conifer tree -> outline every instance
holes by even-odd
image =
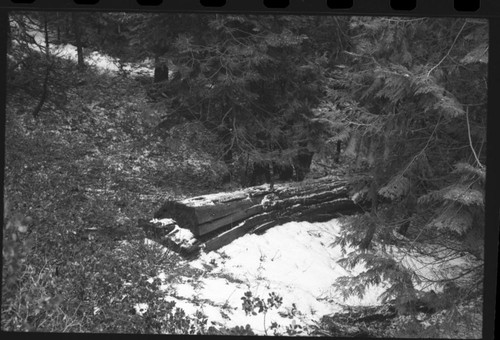
[[[323,70],[328,60],[313,49],[319,40],[314,39],[320,30],[311,31],[315,18],[309,17],[244,16],[240,15],[186,15],[179,16],[165,15],[154,19],[163,23],[153,22],[144,23],[143,31],[157,32],[154,28],[144,28],[161,25],[164,33],[150,33],[146,39],[141,34],[142,44],[150,50],[157,48],[155,57],[168,61],[175,75],[171,80],[158,86],[167,112],[167,119],[176,120],[183,119],[200,121],[210,130],[216,133],[224,147],[221,151],[221,156],[229,165],[236,164],[240,169],[259,160],[269,164],[272,160],[289,163],[301,148],[312,149],[315,137],[312,131],[312,111],[323,95],[322,88]],[[158,36],[164,37],[166,42],[160,48]],[[177,18],[184,23],[179,24]]]
[[[344,246],[353,246],[357,249],[347,255],[344,261],[349,267],[363,261],[369,270],[359,276],[340,279],[339,286],[347,287],[344,293],[363,295],[367,286],[386,280],[392,284],[382,297],[384,302],[394,298],[400,307],[419,300],[419,291],[414,287],[416,283],[440,284],[444,286],[450,282],[459,284],[464,294],[454,296],[453,304],[467,298],[477,297],[481,293],[484,224],[485,135],[486,104],[487,22],[479,20],[449,19],[356,18],[352,17],[350,27],[352,49],[345,52],[352,58],[339,78],[331,78],[330,98],[316,111],[317,119],[330,122],[330,137],[346,142],[345,155],[352,163],[352,173],[353,199],[364,203],[366,213],[353,218],[345,225],[337,244]],[[390,253],[391,245],[396,245],[410,254],[431,255],[443,260],[461,258],[470,265],[457,273],[446,267],[433,277],[414,271],[400,262],[401,258]],[[334,86],[341,82],[346,90]],[[342,99],[334,105],[334,99]]]

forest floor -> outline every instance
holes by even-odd
[[[4,190],[5,218],[18,228],[4,233],[4,249],[12,249],[11,255],[4,257],[2,289],[2,330],[17,330],[72,332],[246,334],[322,334],[321,317],[342,311],[346,306],[376,306],[382,287],[375,287],[362,298],[351,298],[345,301],[331,287],[337,277],[352,274],[335,263],[341,256],[339,248],[331,247],[341,220],[319,223],[290,223],[275,227],[263,235],[247,235],[220,249],[189,262],[146,238],[143,231],[136,226],[139,218],[149,219],[167,198],[181,198],[230,189],[222,184],[223,167],[213,151],[218,149],[215,140],[197,124],[182,124],[167,132],[155,127],[163,113],[149,101],[142,83],[130,77],[124,77],[105,67],[101,57],[99,66],[82,73],[74,70],[66,74],[69,83],[64,105],[48,102],[35,121],[29,110],[36,105],[37,99],[18,92],[8,97],[6,120],[6,153]],[[420,321],[413,329],[396,331],[393,326],[369,333],[381,336],[394,335],[421,336],[427,327]],[[478,337],[475,330],[457,330],[469,336]]]

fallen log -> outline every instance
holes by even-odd
[[[203,243],[203,248],[205,252],[215,250],[231,242],[235,239],[249,233],[262,233],[270,228],[287,222],[296,221],[321,222],[329,220],[333,218],[348,214],[358,210],[358,208],[353,202],[348,199],[339,199],[337,200],[316,205],[306,206],[301,205],[291,207],[285,210],[273,210],[252,216],[235,227],[214,236]]]
[[[230,193],[221,193],[213,194],[191,198],[179,201],[167,201],[154,216],[156,219],[169,218],[174,219],[178,225],[184,228],[190,229],[193,234],[197,236],[203,235],[235,222],[246,218],[260,212],[261,208],[260,203],[266,192],[263,187],[261,192],[255,191],[253,196],[248,191],[238,191]]]
[[[143,223],[143,227],[149,230],[149,234],[156,238],[165,245],[172,243],[171,231],[175,229],[170,221],[174,221],[175,226],[190,231],[191,240],[183,245],[183,253],[193,253],[202,248],[207,252],[217,249],[248,233],[261,233],[274,226],[291,221],[306,221],[313,222],[326,221],[333,218],[358,211],[360,207],[349,198],[346,181],[334,176],[308,180],[298,183],[276,184],[272,190],[266,185],[256,186],[233,192],[226,192],[200,196],[178,201],[167,201],[156,213],[154,222]],[[168,222],[160,223],[161,219]]]
[[[320,322],[321,326],[318,330],[326,331],[327,335],[333,337],[383,337],[384,331],[390,326],[392,319],[396,318],[398,314],[394,306],[386,304],[378,306],[366,306],[354,307],[344,306],[345,311],[329,315],[324,315]],[[312,333],[315,335],[324,335],[318,334]]]

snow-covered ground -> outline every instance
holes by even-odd
[[[333,285],[339,277],[356,275],[366,269],[361,263],[352,270],[347,270],[336,262],[343,257],[340,246],[331,246],[339,233],[341,224],[337,218],[323,223],[292,222],[271,228],[262,235],[248,234],[219,249],[182,264],[204,271],[199,278],[187,277],[178,278],[177,283],[165,283],[162,287],[165,292],[165,301],[175,301],[177,307],[184,309],[187,315],[193,315],[199,310],[208,317],[209,324],[229,327],[250,325],[254,332],[260,335],[273,334],[269,326],[275,321],[281,334],[285,334],[286,327],[296,323],[306,327],[320,320],[323,315],[339,312],[346,306],[372,306],[381,304],[377,297],[384,291],[384,284],[369,287],[363,298],[353,296],[344,301],[340,293]],[[450,263],[437,263],[428,257],[398,253],[398,249],[393,249],[393,255],[405,265],[430,278],[435,277],[435,269],[458,266],[463,259],[457,259]],[[248,290],[256,297],[266,300],[272,292],[283,298],[283,304],[278,308],[270,309],[267,314],[247,315],[242,306],[242,298]],[[439,287],[422,283],[415,286],[419,289],[440,291]],[[138,311],[147,309],[147,301],[135,307]],[[156,275],[163,282],[169,273],[163,272]]]
[[[181,278],[179,283],[164,285],[166,301],[173,301],[189,315],[194,315],[198,310],[207,315],[210,324],[221,324],[229,327],[250,325],[256,334],[265,334],[263,314],[247,315],[242,307],[242,298],[245,292],[250,291],[252,295],[267,300],[270,293],[275,293],[284,299],[280,308],[269,310],[265,318],[265,326],[271,335],[269,328],[273,321],[281,326],[280,330],[284,333],[285,327],[295,322],[302,325],[307,325],[319,320],[323,315],[341,311],[343,305],[379,305],[377,298],[383,291],[383,286],[371,287],[363,299],[352,297],[345,301],[340,297],[340,293],[331,287],[339,276],[353,275],[364,269],[361,264],[352,271],[347,271],[335,262],[342,257],[340,247],[332,247],[331,243],[336,239],[340,225],[337,219],[322,223],[292,222],[272,228],[262,235],[249,234],[237,239],[230,244],[216,251],[202,255],[197,259],[185,264],[204,271],[204,275],[197,279],[187,277]],[[157,277],[163,280],[169,273],[159,273]],[[144,305],[138,305],[136,309],[144,309]]]
[[[108,72],[116,73],[120,72],[120,63],[116,59],[106,55],[104,55],[96,51],[88,53],[85,50],[85,62],[87,65],[94,66],[103,73]],[[134,75],[144,75],[153,76],[154,69],[152,60],[146,59],[141,64],[127,63],[122,63],[122,70]],[[59,45],[53,44],[49,44],[51,53],[52,55],[77,62],[77,47],[71,44],[63,44]],[[35,42],[29,44],[30,48],[44,53],[45,39],[44,33],[36,30],[31,30],[27,32],[33,38]]]

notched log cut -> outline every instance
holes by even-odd
[[[186,199],[181,201],[168,201],[163,206],[155,215],[156,219],[167,218],[171,218],[175,220],[179,226],[189,229],[194,235],[200,236],[230,224],[237,222],[260,212],[261,208],[260,203],[261,197],[253,197],[242,191],[232,193],[226,193],[214,194]]]
[[[195,197],[178,201],[167,201],[157,212],[154,216],[158,220],[175,221],[176,226],[190,231],[196,240],[183,250],[191,253],[203,248],[206,252],[217,249],[248,233],[261,233],[273,226],[291,221],[305,221],[314,222],[325,221],[339,216],[357,212],[360,208],[348,196],[348,190],[345,181],[332,176],[322,178],[304,181],[299,183],[275,184],[272,192],[267,185],[256,186],[233,192],[219,193]],[[172,242],[166,240],[170,236],[163,236],[163,244]]]

